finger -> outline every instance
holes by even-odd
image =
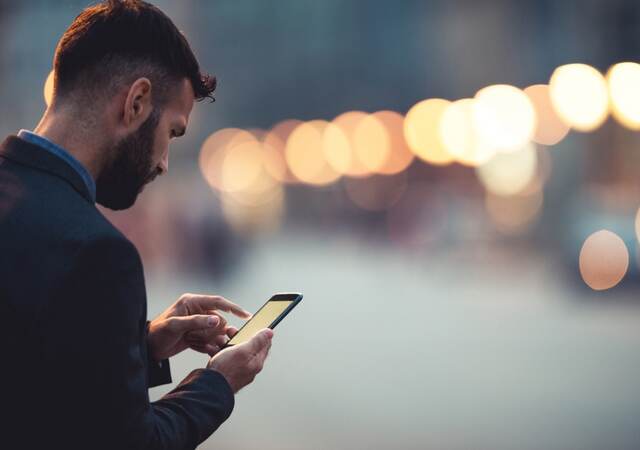
[[[199,345],[190,345],[190,348],[198,352],[209,354],[207,355],[212,356],[215,354],[219,351],[221,347],[215,345],[209,344],[203,344]]]
[[[264,352],[265,355],[271,345],[271,341],[274,334],[272,329],[266,328],[258,332],[252,339],[247,342],[249,349],[254,357],[256,357]]]
[[[220,335],[216,337],[215,336],[213,343],[216,345],[220,346],[224,346],[230,339],[225,335]]]
[[[205,342],[212,341],[215,337],[220,335],[224,335],[224,331],[219,329],[219,327],[214,328],[202,329],[188,331],[184,335],[185,340],[192,341],[198,341]]]
[[[271,347],[271,342],[270,340],[268,344],[264,347],[257,353],[252,357],[253,361],[257,362],[259,365],[260,371],[264,365],[266,359],[268,355],[269,351]]]
[[[230,338],[231,338],[237,334],[238,330],[238,328],[231,326],[229,326],[226,331],[227,336]]]
[[[218,318],[218,324],[212,327],[206,328],[202,328],[188,331],[185,335],[185,338],[194,339],[206,340],[210,340],[219,335],[226,333],[227,324],[227,320],[217,314],[213,313],[212,315]]]
[[[224,334],[220,335],[221,334],[205,339],[191,333],[189,336],[185,335],[185,342],[190,345],[198,345],[200,346],[210,344],[214,345],[221,346],[225,345],[230,339]]]
[[[251,317],[251,313],[250,313],[234,303],[221,296],[213,295],[189,294],[188,301],[194,303],[202,309],[211,309],[220,310],[231,313],[241,318],[247,319]]]
[[[168,323],[175,331],[185,333],[189,331],[194,330],[213,328],[217,327],[220,322],[220,317],[213,315],[191,315],[189,316],[177,316],[167,319]]]
[[[222,347],[220,346],[213,345],[209,344],[206,345],[207,352],[209,356],[213,356],[217,353],[219,352]]]
[[[206,346],[206,344],[197,344],[199,345],[194,344],[190,344],[189,347],[190,348],[195,351],[202,353],[208,353]]]
[[[210,311],[209,314],[212,315],[213,315],[219,318],[219,323],[217,327],[218,329],[223,330],[224,330],[227,325],[227,320],[221,315],[218,312],[214,311]]]

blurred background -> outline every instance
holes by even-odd
[[[305,299],[277,329],[268,363],[253,384],[239,392],[232,417],[200,447],[204,449],[636,449],[640,444],[640,313],[638,251],[640,176],[640,3],[632,0],[430,1],[185,0],[156,2],[187,35],[204,69],[219,77],[216,103],[195,106],[186,136],[171,143],[170,172],[147,188],[131,211],[105,214],[136,243],[145,264],[150,319],[186,292],[218,293],[255,312],[275,291],[300,291]],[[0,129],[3,135],[35,127],[50,95],[49,77],[56,41],[88,1],[0,1]],[[208,359],[190,350],[171,360],[175,383]],[[151,389],[152,400],[161,397],[172,385]]]

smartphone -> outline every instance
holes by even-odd
[[[262,329],[267,328],[273,329],[302,299],[302,294],[298,293],[279,293],[272,296],[238,331],[226,344],[223,348],[243,343],[249,340]]]

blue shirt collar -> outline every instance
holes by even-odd
[[[55,155],[62,159],[72,167],[80,176],[84,181],[94,203],[96,200],[96,188],[95,181],[85,167],[72,155],[65,149],[45,138],[28,130],[21,129],[17,136],[30,143],[34,144]]]

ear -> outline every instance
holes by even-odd
[[[148,118],[152,110],[151,91],[152,87],[149,78],[142,77],[135,80],[128,90],[124,104],[124,109],[122,117],[123,125],[129,132],[137,130],[142,123]]]

